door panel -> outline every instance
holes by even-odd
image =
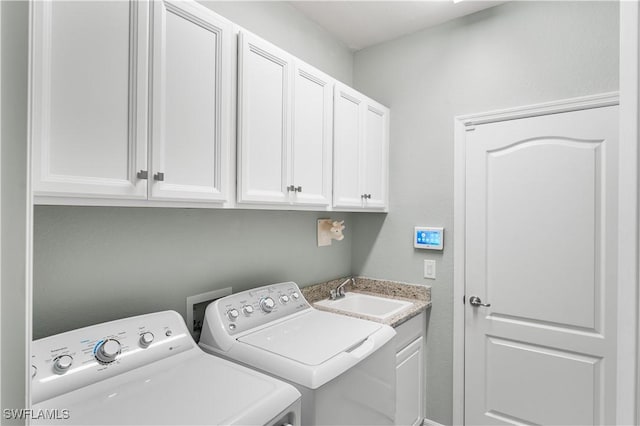
[[[600,374],[600,359],[509,340],[489,338],[487,342],[486,389],[487,406],[491,408],[487,415],[497,420],[540,424],[577,424],[586,425],[593,424],[599,410],[598,382]],[[583,407],[592,407],[587,411]]]
[[[597,271],[601,269],[598,247],[600,207],[599,203],[602,180],[599,171],[602,166],[600,152],[602,141],[577,141],[538,138],[488,152],[486,168],[487,204],[487,265],[487,297],[492,301],[492,313],[594,330],[596,320],[595,297],[599,299],[600,283]]]
[[[381,106],[373,106],[370,101],[365,111],[365,129],[364,133],[365,137],[362,145],[364,160],[362,181],[363,183],[362,190],[367,196],[365,204],[367,208],[385,208],[387,205],[387,183],[388,179],[387,174],[388,132],[389,110]]]
[[[231,81],[231,25],[205,8],[195,4],[180,2],[161,1],[153,3],[154,13],[154,62],[153,71],[154,93],[151,183],[150,199],[202,200],[223,201],[227,199],[225,167],[229,134],[230,87]],[[155,179],[156,173],[163,173],[164,180]]]
[[[617,107],[614,106],[479,125],[467,132],[466,186],[465,339],[465,424],[613,424],[615,419],[617,214]],[[468,301],[471,296],[477,296],[490,306],[472,306]]]
[[[354,92],[345,87],[336,85],[335,93],[334,114],[334,206],[339,207],[362,207],[362,192],[360,186],[360,173],[361,169],[360,152],[360,136],[362,132],[362,124],[361,104],[363,100]]]
[[[331,79],[327,76],[309,66],[298,64],[295,71],[294,91],[293,120],[292,167],[288,183],[303,190],[295,193],[295,202],[307,204],[328,205],[331,199],[331,165],[332,143],[333,84]]]
[[[423,338],[420,337],[406,347],[396,355],[396,410],[395,425],[421,425],[424,417],[422,408],[424,403],[424,384],[423,377],[424,353],[423,349],[424,345]]]
[[[249,34],[241,33],[241,57],[239,77],[240,128],[239,141],[240,159],[239,163],[240,175],[239,202],[249,202],[288,203],[287,182],[287,149],[290,137],[288,116],[290,103],[289,81],[291,70],[291,59],[289,55],[266,42]]]
[[[50,194],[76,196],[146,198],[146,182],[136,179],[136,170],[146,169],[146,72],[148,5],[137,2],[120,2],[100,1],[84,2],[62,1],[40,1],[32,3],[32,70],[33,76],[31,88],[34,190],[36,195]]]

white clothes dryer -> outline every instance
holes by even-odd
[[[212,302],[207,308],[199,345],[206,351],[257,369],[294,385],[302,393],[302,425],[392,425],[395,417],[395,348],[392,341],[395,331],[387,325],[317,310],[310,306],[295,283],[287,282],[262,287],[230,295]]]
[[[292,386],[256,371],[205,353],[195,344],[181,316],[172,310],[113,321],[67,332],[32,342],[32,425],[97,425],[300,425],[300,393]]]

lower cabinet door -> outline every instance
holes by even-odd
[[[396,358],[396,425],[421,425],[424,417],[423,409],[424,403],[424,361],[423,338],[420,337],[397,353]]]

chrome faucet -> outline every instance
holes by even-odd
[[[335,300],[339,298],[341,298],[345,296],[345,288],[344,290],[345,285],[349,283],[350,281],[355,287],[355,280],[352,276],[343,282],[334,289],[331,289],[330,294],[330,300]]]

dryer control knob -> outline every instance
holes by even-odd
[[[234,308],[234,309],[229,310],[227,313],[228,318],[232,321],[235,321],[239,316],[239,314],[238,310]]]
[[[300,296],[298,296],[300,295],[296,292],[295,292],[290,295],[294,298],[292,299],[298,300]]]
[[[63,355],[56,357],[53,364],[53,368],[56,373],[61,374],[65,373],[71,366],[73,362],[73,358],[69,355]]]
[[[103,363],[110,363],[114,361],[121,352],[121,346],[120,342],[114,339],[107,339],[101,343],[98,347],[95,352],[95,356],[97,360]]]
[[[265,297],[260,300],[260,306],[263,311],[267,313],[271,312],[275,306],[275,301],[270,297]]]
[[[245,305],[243,308],[243,313],[248,316],[252,314],[254,311],[254,309],[252,305]]]
[[[140,335],[139,343],[141,347],[146,348],[153,342],[154,338],[154,337],[153,333],[149,332],[145,332]]]
[[[283,295],[280,297],[280,301],[283,305],[284,304],[288,303],[290,299],[289,296],[285,295]]]

